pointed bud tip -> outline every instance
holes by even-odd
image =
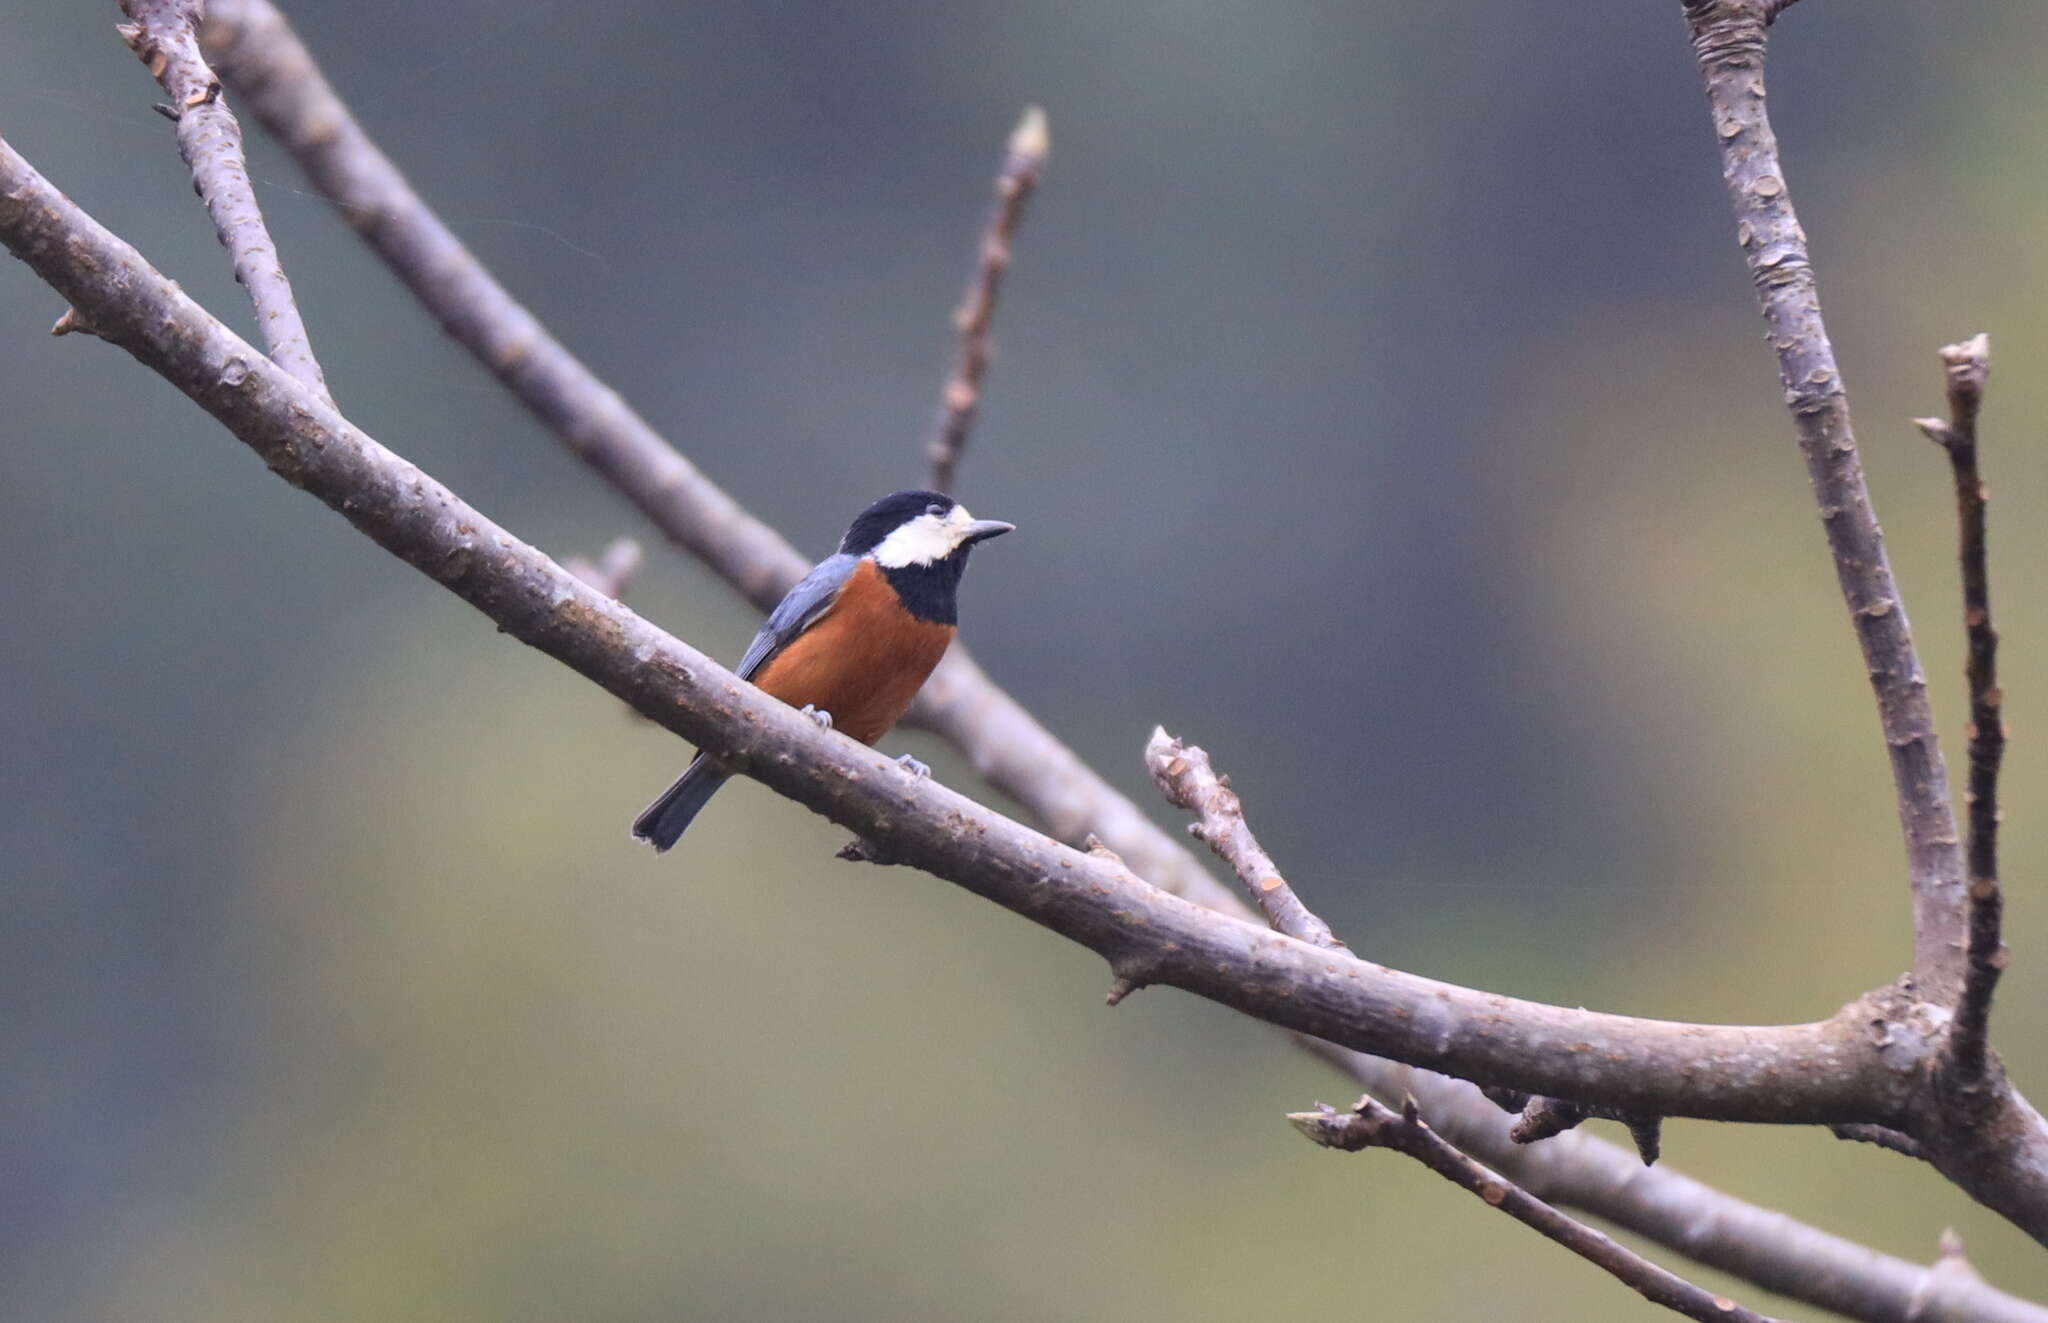
[[[1008,150],[1012,155],[1029,157],[1041,162],[1049,157],[1050,149],[1049,123],[1045,111],[1039,106],[1034,104],[1026,107],[1008,141]]]

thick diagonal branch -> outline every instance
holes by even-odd
[[[1950,462],[1958,510],[1960,568],[1968,656],[1967,677],[1970,704],[1967,862],[1969,870],[1967,968],[1951,1037],[1950,1064],[1956,1084],[1970,1085],[1983,1077],[1987,1065],[1989,1017],[1993,993],[2008,957],[2002,942],[2002,896],[1997,859],[1998,785],[2006,734],[1995,664],[1999,638],[1992,619],[1988,585],[1987,492],[1979,473],[1977,422],[1990,368],[1988,336],[1982,334],[1941,349],[1951,418],[1916,420],[1927,436],[1945,449]]]
[[[1353,1153],[1374,1146],[1404,1153],[1493,1207],[1599,1267],[1652,1302],[1704,1323],[1773,1323],[1770,1319],[1716,1296],[1640,1256],[1606,1234],[1573,1220],[1506,1178],[1491,1171],[1437,1134],[1422,1120],[1416,1100],[1409,1098],[1398,1113],[1366,1096],[1345,1113],[1323,1105],[1313,1112],[1290,1114],[1289,1119],[1299,1131],[1319,1145]]]
[[[1915,934],[1914,971],[1922,994],[1947,1005],[1958,999],[1963,983],[1964,910],[1963,861],[1924,676],[1861,468],[1843,381],[1822,318],[1815,277],[1766,110],[1764,67],[1767,23],[1773,12],[1764,0],[1683,0],[1742,246],[1757,293],[1836,570],[1875,693],[1907,848]]]
[[[325,399],[328,395],[324,377],[249,180],[239,124],[221,96],[221,85],[200,54],[197,30],[205,7],[203,0],[120,0],[131,21],[120,32],[169,97],[165,112],[175,120],[177,143],[239,280],[252,300],[260,334],[271,358]]]

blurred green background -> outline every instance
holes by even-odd
[[[963,496],[1023,530],[978,557],[963,600],[966,634],[996,677],[1144,804],[1140,743],[1155,720],[1213,749],[1304,896],[1370,958],[1526,996],[1642,1014],[1759,1022],[1820,1017],[1908,961],[1903,870],[1879,736],[1736,247],[1678,5],[1391,4],[417,5],[378,1],[297,7],[300,29],[370,129],[486,263],[717,481],[816,555],[871,496],[918,481],[957,298],[1003,136],[1028,100],[1049,108],[1055,160],[1021,236]],[[1104,1010],[1105,969],[1081,951],[924,876],[832,863],[841,832],[751,785],[723,795],[675,856],[647,854],[624,829],[688,751],[371,546],[113,348],[44,334],[63,304],[13,263],[0,286],[0,396],[6,403],[0,884],[0,1313],[20,1319],[1247,1319],[1314,1313],[1572,1320],[1654,1316],[1640,1300],[1401,1160],[1314,1151],[1280,1117],[1345,1087],[1258,1025],[1166,990]],[[1998,1039],[2021,1085],[2048,1094],[2044,788],[2044,340],[2048,8],[1869,0],[1801,6],[1777,30],[1773,108],[1952,757],[1960,747],[1961,667],[1947,469],[1905,420],[1942,408],[1937,345],[1988,329],[1997,360],[1986,424],[1997,603],[2015,739],[2006,769],[2012,946]],[[254,127],[252,169],[338,400],[367,429],[557,556],[633,533],[651,547],[632,604],[706,650],[735,656],[756,622],[732,593],[665,547],[439,334]],[[110,5],[12,4],[0,49],[0,132],[70,194],[239,328],[250,320]],[[2039,1251],[1924,1170],[1823,1134],[1673,1123],[1670,1164],[1895,1253],[1925,1259],[1948,1224],[1998,1284],[2048,1297]],[[923,738],[899,736],[958,787],[977,783]]]

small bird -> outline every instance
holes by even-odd
[[[814,567],[775,607],[734,670],[763,691],[870,746],[897,722],[946,650],[956,630],[956,591],[975,544],[1015,529],[1009,522],[976,519],[951,498],[931,490],[898,491],[873,503],[850,524],[835,553]],[[663,852],[672,847],[729,774],[701,751],[679,779],[635,819],[631,833]],[[905,766],[923,776],[923,767],[906,758]]]

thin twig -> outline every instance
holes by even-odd
[[[1837,572],[1873,686],[1889,756],[1907,850],[1915,932],[1914,972],[1920,994],[1942,1004],[1953,1004],[1963,985],[1964,907],[1963,860],[1922,667],[1894,581],[1861,467],[1842,379],[1822,318],[1815,278],[1767,114],[1764,74],[1766,0],[1683,0],[1693,46],[1701,70],[1738,231],[1778,361],[1779,372]]]
[[[1189,746],[1156,726],[1145,748],[1145,766],[1170,803],[1199,815],[1200,821],[1189,826],[1190,834],[1201,840],[1231,866],[1274,930],[1303,941],[1332,950],[1349,950],[1324,921],[1301,902],[1245,822],[1241,801],[1226,779],[1215,773],[1205,749]]]
[[[1398,1113],[1366,1096],[1346,1113],[1321,1104],[1316,1111],[1290,1114],[1288,1119],[1305,1135],[1319,1145],[1353,1152],[1374,1146],[1404,1153],[1482,1200],[1599,1267],[1652,1302],[1704,1323],[1770,1323],[1768,1317],[1746,1309],[1725,1297],[1716,1296],[1644,1258],[1598,1230],[1576,1221],[1454,1147],[1421,1120],[1418,1106],[1411,1096]]]
[[[983,379],[990,361],[990,328],[1000,288],[1010,260],[1012,238],[1049,157],[1050,137],[1045,112],[1036,105],[1028,107],[1007,141],[1004,160],[995,182],[995,200],[979,244],[975,272],[952,319],[959,342],[952,370],[943,389],[940,416],[927,449],[931,464],[929,484],[934,491],[951,492],[959,460],[978,410]]]
[[[620,600],[643,561],[643,550],[635,540],[623,537],[612,540],[596,562],[582,556],[569,556],[562,561],[562,567],[607,597]]]
[[[1950,1062],[1955,1082],[1966,1086],[1982,1078],[1987,1067],[1989,1016],[1994,990],[2009,957],[2001,938],[2003,900],[1997,860],[1998,784],[2006,733],[1996,669],[1998,641],[1989,599],[1986,520],[1987,490],[1979,475],[1977,422],[1991,365],[1988,336],[1981,334],[1941,349],[1950,413],[1947,423],[1933,417],[1916,420],[1922,431],[1945,450],[1950,460],[1958,511],[1962,595],[1968,652],[1967,677],[1970,705],[1967,861],[1969,870],[1967,968],[1950,1038]]]
[[[197,30],[204,11],[204,0],[120,0],[131,21],[119,31],[171,100],[163,109],[176,125],[176,141],[214,224],[219,239],[230,255],[235,276],[250,295],[261,337],[271,358],[331,403],[326,384],[279,257],[249,181],[239,124],[221,97],[221,85],[200,53]]]

